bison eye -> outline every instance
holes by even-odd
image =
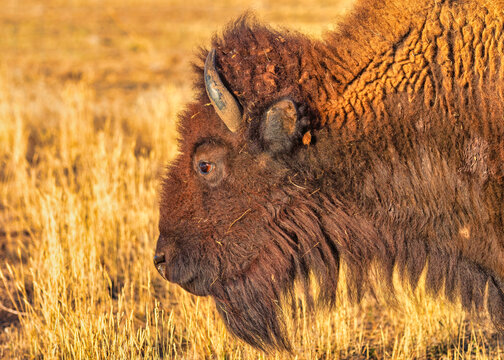
[[[199,170],[202,175],[206,175],[210,173],[214,168],[214,164],[210,162],[204,161],[199,161],[198,166]]]

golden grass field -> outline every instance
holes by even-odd
[[[343,293],[337,310],[300,315],[296,327],[289,321],[295,353],[260,353],[227,334],[210,298],[198,298],[161,279],[151,261],[158,233],[158,189],[165,165],[176,155],[176,115],[192,97],[191,63],[200,45],[208,46],[211,35],[248,9],[252,9],[261,21],[304,31],[316,36],[334,28],[338,16],[351,6],[351,1],[315,0],[304,6],[295,1],[197,0],[44,0],[3,0],[0,15],[0,359],[130,359],[141,358],[194,359],[336,359],[340,358],[363,359],[504,359],[503,338],[497,335],[485,315],[464,314],[459,306],[429,299],[420,288],[413,292],[400,288],[395,303],[386,305],[380,295],[366,298],[361,305],[349,305]]]

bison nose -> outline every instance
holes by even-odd
[[[161,263],[165,262],[165,257],[164,253],[158,253],[160,254],[155,254],[153,259],[155,267]]]
[[[153,258],[153,262],[157,270],[161,276],[165,279],[167,279],[166,276],[166,260],[164,252],[160,252],[155,254]]]

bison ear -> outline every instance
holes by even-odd
[[[300,128],[302,125],[298,120],[298,112],[294,103],[289,99],[282,99],[271,105],[269,109],[266,111],[264,119],[261,125],[261,131],[263,143],[266,149],[273,153],[289,152],[295,144],[300,141]]]

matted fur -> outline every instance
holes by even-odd
[[[378,265],[392,293],[392,273],[395,268],[414,289],[425,270],[427,289],[436,296],[443,289],[449,299],[459,299],[467,309],[481,310],[486,306],[497,328],[504,330],[504,220],[503,216],[504,180],[504,7],[500,1],[450,1],[362,0],[341,24],[321,42],[286,30],[279,31],[259,24],[249,16],[243,16],[212,42],[222,80],[244,108],[244,123],[237,133],[231,133],[213,111],[204,89],[202,65],[208,51],[204,51],[195,70],[199,76],[197,100],[188,105],[180,120],[180,156],[170,167],[161,192],[158,251],[167,259],[158,268],[163,276],[197,295],[212,295],[228,328],[237,336],[258,348],[289,348],[278,304],[282,295],[292,295],[295,280],[303,281],[309,297],[309,278],[312,274],[319,284],[321,302],[334,305],[341,261],[347,265],[349,291],[357,301],[369,286],[368,275],[372,263]],[[286,97],[296,104],[299,121],[292,147],[279,146],[290,151],[272,153],[262,140],[261,125],[268,107]],[[203,156],[218,159],[213,181],[198,173],[194,162]],[[301,139],[308,132],[312,140]]]

